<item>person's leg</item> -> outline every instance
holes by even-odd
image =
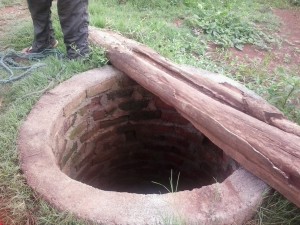
[[[58,12],[62,29],[64,36],[64,41],[66,45],[67,50],[68,58],[72,59],[88,55],[89,51],[88,40],[88,26],[89,22],[88,11],[88,0],[58,0],[57,5],[58,3]]]
[[[52,27],[51,16],[51,10],[52,0],[27,0],[30,13],[32,18],[34,29],[34,40],[30,52],[39,52],[45,49],[53,47],[56,41],[54,35],[54,31]]]

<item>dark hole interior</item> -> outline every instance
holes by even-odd
[[[175,191],[190,190],[217,182],[221,182],[237,168],[237,164],[223,153],[223,151],[216,146],[173,108],[166,104],[158,98],[125,76],[118,81],[115,87],[89,99],[82,103],[78,110],[65,120],[61,133],[56,139],[57,160],[62,171],[72,178],[97,188],[109,191],[140,193],[138,194],[164,193]]]

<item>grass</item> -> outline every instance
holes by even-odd
[[[265,13],[253,16],[252,14],[253,10],[259,11],[261,5],[254,1],[245,1],[241,2],[236,0],[219,0],[215,1],[211,0],[206,0],[199,3],[197,0],[195,4],[191,4],[196,8],[196,11],[188,21],[192,28],[201,30],[209,40],[222,47],[234,47],[242,51],[244,44],[251,44],[256,45],[262,48],[267,48],[269,43],[273,42],[273,38],[258,27],[253,21],[262,23],[267,21],[271,17],[270,10],[265,11]]]
[[[0,3],[0,7],[7,7],[19,4],[23,3],[22,2],[22,0],[12,0],[14,1],[8,0],[1,0]]]
[[[293,205],[281,195],[277,192],[273,191],[271,191],[271,193],[265,196],[265,200],[261,207],[259,209],[254,219],[246,223],[245,225],[295,225],[299,224],[300,216],[300,210]]]
[[[299,124],[300,124],[300,86],[299,67],[291,69],[291,68],[278,67],[272,72],[268,71],[270,70],[269,66],[270,62],[267,58],[266,61],[260,62],[254,62],[250,64],[242,64],[237,61],[232,61],[231,69],[229,69],[232,78],[241,82],[250,89],[255,91],[259,95],[264,97],[270,103],[275,106],[279,109],[291,120]],[[238,67],[238,70],[235,69]]]
[[[34,222],[28,224],[72,224],[69,216],[62,215],[54,210],[41,200],[39,196],[33,195],[31,191],[26,185],[26,183],[21,174],[18,164],[18,156],[16,146],[16,139],[18,135],[18,129],[26,115],[28,114],[34,104],[47,89],[52,88],[59,83],[69,78],[74,74],[103,64],[96,64],[89,62],[75,62],[61,61],[55,58],[48,58],[45,62],[48,66],[45,68],[40,69],[31,76],[21,81],[15,83],[11,86],[0,90],[1,94],[4,98],[4,106],[1,110],[0,119],[0,177],[1,184],[0,203],[0,211],[9,211],[13,220],[5,222],[8,224],[25,224],[25,221],[32,217]],[[103,63],[105,59],[102,51]],[[72,223],[76,225],[81,223]],[[3,202],[1,199],[6,199]]]
[[[267,57],[264,61],[245,64],[239,61],[230,59],[227,47],[234,46],[241,49],[244,44],[250,43],[268,49],[270,42],[276,41],[273,31],[277,29],[278,24],[270,9],[274,7],[286,8],[292,7],[289,0],[247,0],[219,1],[205,0],[201,1],[191,0],[172,0],[168,1],[158,0],[90,0],[90,20],[92,25],[117,31],[129,37],[146,44],[166,57],[180,64],[188,64],[224,74],[238,80],[265,98],[281,110],[292,120],[300,124],[300,94],[299,67],[294,69],[279,67],[273,72],[268,69],[272,58]],[[13,84],[0,87],[0,95],[3,100],[3,105],[0,109],[0,218],[5,214],[5,223],[10,224],[87,224],[87,222],[74,219],[71,215],[58,212],[45,202],[27,186],[19,167],[16,140],[18,133],[18,129],[33,106],[42,94],[59,83],[82,71],[101,66],[106,63],[103,50],[93,48],[91,57],[86,61],[74,61],[60,60],[52,56],[42,61],[49,66],[39,69],[30,76]],[[283,224],[300,225],[300,210],[277,193],[275,192],[266,197],[265,203],[250,224],[278,225]],[[14,49],[19,50],[30,45],[32,38],[32,29],[30,21],[24,21],[14,25],[14,29],[8,34],[6,39],[1,41],[1,46],[8,46]],[[218,57],[211,57],[208,52],[211,41],[223,47],[217,53]],[[63,43],[62,37],[56,13],[54,13],[54,25],[59,42]],[[0,7],[16,4],[21,4],[19,0],[9,1],[1,0]],[[171,218],[166,224],[185,224]],[[59,50],[65,52],[64,45],[60,44]],[[235,36],[237,31],[239,35]]]
[[[177,178],[175,182],[176,182],[176,185],[174,186],[175,183],[173,183],[173,171],[171,168],[171,171],[169,179],[169,187],[168,189],[167,185],[162,184],[158,182],[152,181],[152,183],[156,184],[164,188],[167,192],[168,193],[174,193],[178,191],[179,180],[180,176],[180,172],[178,172]]]
[[[76,61],[60,60],[54,57],[50,57],[42,61],[48,65],[37,70],[30,76],[10,85],[0,86],[0,95],[3,100],[3,106],[0,110],[0,217],[5,224],[31,224],[69,224],[86,224],[86,222],[77,220],[69,214],[59,212],[52,208],[45,202],[27,186],[22,174],[18,165],[18,155],[16,147],[16,141],[18,134],[18,128],[35,103],[44,92],[77,73],[93,68],[103,66],[107,61],[104,55],[104,51],[97,48],[91,48],[92,54],[90,58],[84,61]],[[16,29],[8,35],[10,48],[19,50],[30,45],[32,38],[32,28],[29,22],[25,22],[20,25],[15,27]],[[60,43],[63,43],[62,36],[59,31],[57,37]],[[57,19],[54,25],[56,30],[60,31]],[[61,46],[60,51],[66,51]]]

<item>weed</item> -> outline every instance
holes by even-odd
[[[252,22],[256,18],[251,18],[246,9],[249,8],[258,8],[257,4],[248,2],[241,3],[237,1],[228,1],[230,0],[223,1],[219,0],[215,1],[211,0],[207,0],[196,3],[198,4],[193,7],[197,7],[197,12],[187,20],[192,28],[200,28],[214,43],[223,47],[235,47],[238,49],[242,50],[245,44],[253,44],[263,48],[267,48],[267,44],[273,41],[273,39]],[[242,15],[239,11],[244,11]],[[236,10],[239,5],[238,10]]]
[[[0,3],[0,8],[5,7],[13,6],[14,5],[21,4],[22,2],[22,0],[13,0],[15,1],[7,0],[1,0]]]
[[[296,6],[300,6],[300,0],[290,0],[291,4]]]
[[[179,180],[180,176],[180,171],[178,174],[175,187],[174,188],[173,179],[173,170],[171,170],[171,173],[169,178],[169,182],[170,188],[166,188],[168,187],[160,183],[153,181],[151,182],[153,183],[161,186],[170,193],[173,193],[178,191]]]
[[[300,209],[296,207],[277,192],[273,192],[268,195],[265,196],[265,200],[262,207],[260,207],[258,212],[254,219],[248,222],[247,224],[268,225],[281,224],[298,225],[300,220]]]
[[[276,81],[274,82],[267,88],[268,92],[268,98],[271,103],[281,110],[293,120],[300,124],[299,100],[300,98],[300,80],[299,76],[291,74],[290,72],[282,68],[276,69]]]

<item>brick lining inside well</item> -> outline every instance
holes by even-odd
[[[189,190],[214,183],[217,179],[220,183],[237,168],[237,164],[230,159],[215,145],[195,128],[174,109],[146,90],[126,76],[112,81],[108,88],[102,89],[99,85],[98,91],[90,90],[93,94],[80,103],[78,107],[68,115],[63,124],[60,134],[56,136],[57,150],[56,155],[58,163],[62,171],[72,178],[100,189],[121,192],[144,193],[163,193],[167,191],[160,185],[153,183],[153,181],[169,187],[169,179],[172,170],[174,184],[180,171],[179,190]]]
[[[19,132],[18,145],[21,167],[28,184],[42,198],[61,211],[71,213],[78,217],[94,223],[111,225],[115,224],[140,225],[147,224],[152,225],[163,224],[171,218],[178,219],[186,224],[242,224],[250,218],[261,202],[263,194],[268,188],[266,184],[241,168],[236,169],[237,165],[227,157],[215,146],[172,108],[128,78],[125,74],[110,66],[80,73],[44,94],[34,107],[24,122]],[[165,194],[147,194],[165,191],[160,185],[154,185],[151,181],[158,182],[169,187],[170,170],[173,170],[173,185],[180,170],[179,190],[187,190]]]

